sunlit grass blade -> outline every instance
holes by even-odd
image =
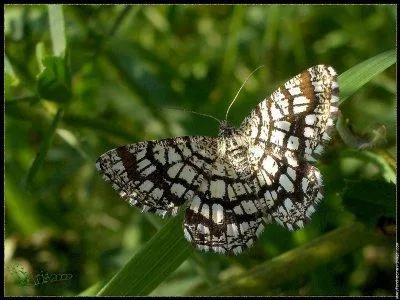
[[[362,62],[343,73],[339,76],[340,98],[340,103],[342,103],[353,94],[366,83],[370,81],[374,76],[380,73],[395,63],[396,63],[396,50],[390,50],[375,56],[369,59]]]
[[[94,284],[87,288],[83,291],[78,294],[78,296],[93,296],[97,294],[101,289],[107,281],[108,280],[102,280]]]
[[[159,231],[154,235],[152,239],[139,250],[130,260],[106,285],[99,293],[100,296],[117,295],[147,295],[157,287],[162,282],[192,253],[193,249],[191,245],[185,240],[183,233],[182,226],[184,210],[179,215],[171,220]]]
[[[62,5],[48,5],[48,9],[50,29],[52,43],[53,49],[53,53],[55,56],[62,57],[64,56],[66,47],[66,41],[64,23],[64,19],[62,9]]]

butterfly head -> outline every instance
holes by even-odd
[[[229,124],[228,123],[226,120],[222,120],[221,119],[220,124],[219,136],[229,136],[234,134],[236,130],[236,128],[235,128]]]

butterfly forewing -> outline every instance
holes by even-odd
[[[270,97],[258,104],[237,130],[222,120],[220,135],[216,137],[191,136],[144,142],[116,148],[100,156],[96,167],[128,203],[143,210],[163,215],[175,215],[180,207],[187,201],[184,224],[184,236],[200,250],[237,254],[254,244],[266,225],[273,220],[290,230],[302,228],[315,211],[315,206],[322,198],[322,179],[319,170],[311,164],[323,150],[323,145],[330,139],[329,134],[333,127],[338,111],[338,87],[336,73],[331,66],[317,65],[296,76],[277,89]]]
[[[272,93],[270,97],[261,102],[242,123],[241,128],[250,139],[250,143],[253,147],[252,151],[260,152],[267,149],[283,153],[286,149],[292,152],[294,157],[303,158],[310,161],[314,161],[313,156],[323,153],[323,142],[329,141],[329,133],[332,129],[338,112],[338,93],[337,74],[331,66],[317,65],[292,78]]]
[[[296,76],[277,89],[270,97],[258,104],[241,126],[242,131],[249,137],[249,144],[248,161],[252,165],[254,182],[260,203],[276,222],[291,230],[303,227],[315,210],[315,206],[322,198],[322,180],[320,172],[308,163],[315,161],[314,157],[322,153],[324,143],[330,140],[329,133],[334,125],[338,110],[338,92],[337,75],[331,66],[317,65]]]
[[[213,165],[216,153],[216,140],[208,137],[197,136],[166,139],[158,141],[150,141],[124,146],[111,150],[100,156],[97,162],[97,167],[106,181],[110,181],[119,194],[132,205],[140,207],[144,211],[154,212],[160,215],[176,215],[179,208],[186,200],[191,200],[201,184],[206,178]]]

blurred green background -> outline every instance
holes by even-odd
[[[82,5],[49,7],[45,5],[5,5],[5,280],[6,295],[76,295],[89,288],[94,294],[148,241],[166,221],[129,207],[95,171],[95,159],[104,152],[120,145],[146,140],[186,135],[217,135],[218,123],[188,112],[165,109],[172,107],[204,113],[223,119],[228,105],[249,73],[260,65],[266,66],[256,72],[246,84],[230,112],[230,123],[237,125],[247,116],[251,109],[282,83],[310,66],[321,63],[332,65],[339,74],[372,57],[396,47],[396,7],[392,5],[157,5],[130,6],[120,5]],[[340,106],[348,139],[342,139],[337,133],[318,164],[324,176],[325,197],[310,223],[302,230],[291,233],[276,225],[269,226],[254,247],[240,256],[232,257],[196,251],[152,291],[151,295],[191,295],[223,290],[218,287],[229,282],[235,294],[282,295],[393,295],[395,291],[395,240],[396,122],[396,68],[392,66],[374,77]],[[268,269],[269,261],[294,249],[294,261],[306,262],[300,251],[313,248],[315,240],[338,228],[336,247],[350,247],[336,256],[325,249],[327,260],[320,261],[311,269],[302,273],[301,266],[286,265],[285,269],[302,275],[276,279],[273,287],[263,282],[261,273],[283,274],[278,270]],[[39,274],[73,274],[71,279],[50,283],[24,284],[23,278],[34,278]],[[247,274],[252,278],[237,285],[233,275]],[[266,266],[260,274],[254,268],[261,265]],[[181,228],[175,235],[183,235]]]

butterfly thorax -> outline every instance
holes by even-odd
[[[221,121],[220,125],[220,129],[218,143],[218,154],[219,158],[232,167],[236,172],[239,177],[247,176],[250,172],[250,168],[247,157],[248,157],[249,142],[248,138],[241,130],[234,127],[230,125],[225,121]]]
[[[221,121],[220,122],[219,137],[225,137],[234,135],[238,133],[238,129],[237,129],[233,126],[232,126],[225,120],[223,120]]]

